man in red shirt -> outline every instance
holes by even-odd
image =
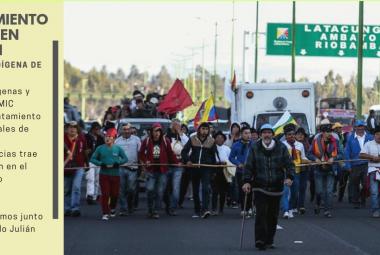
[[[139,158],[142,164],[146,164],[142,171],[146,172],[146,185],[148,205],[148,217],[158,219],[159,217],[158,211],[161,209],[161,202],[163,197],[163,193],[166,187],[167,181],[167,173],[169,168],[167,164],[179,164],[178,160],[171,147],[171,142],[163,133],[162,127],[159,123],[155,123],[152,127],[150,134],[142,143],[139,153]],[[158,166],[150,164],[163,164]]]
[[[77,121],[72,121],[67,124],[67,130],[64,135],[64,141],[65,153],[64,158],[65,162],[64,179],[64,204],[65,216],[71,216],[76,217],[80,216],[80,207],[81,185],[82,180],[84,171],[83,167],[87,166],[87,159],[85,151],[86,149],[86,141],[84,135],[80,133],[80,130]]]

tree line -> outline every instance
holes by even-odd
[[[146,71],[140,71],[136,65],[131,66],[127,74],[121,67],[115,72],[108,71],[105,65],[99,69],[93,68],[89,71],[85,72],[65,61],[64,66],[64,92],[66,96],[70,97],[71,104],[78,106],[79,110],[81,109],[82,96],[85,96],[86,106],[86,117],[91,119],[103,116],[104,112],[108,106],[117,105],[125,98],[131,98],[134,90],[139,90],[146,94],[156,92],[162,95],[168,92],[176,77],[170,75],[166,66],[162,66],[160,70],[157,74],[150,74]],[[356,85],[357,77],[353,73],[346,82],[341,75],[331,70],[325,75],[323,82],[315,81],[315,86],[316,100],[328,97],[350,97],[355,103],[356,97]],[[371,86],[363,87],[363,113],[366,113],[371,105],[380,104],[380,81],[378,76]],[[202,68],[199,64],[195,69],[194,76],[190,74],[183,80],[186,88],[191,96],[193,92],[192,86],[195,80],[195,98],[192,100],[197,103],[201,102],[202,82]],[[215,98],[217,106],[228,106],[224,99],[224,85],[226,77],[216,75],[215,80],[217,89]],[[214,80],[214,76],[209,70],[205,69],[204,74],[205,94],[207,98],[211,94]],[[308,77],[302,77],[297,81],[304,82],[309,82]],[[280,78],[275,82],[288,82],[286,79]],[[268,81],[264,79],[260,82],[265,83]]]

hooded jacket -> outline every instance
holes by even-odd
[[[172,150],[170,141],[166,136],[162,135],[160,138],[160,150],[159,163],[162,164],[177,164],[179,163],[176,156]],[[143,140],[139,153],[139,158],[142,163],[146,163],[148,161],[152,163],[153,163],[154,159],[153,158],[153,150],[154,144],[152,135],[150,135],[150,136]],[[159,166],[159,168],[161,173],[165,173],[168,171],[169,167],[167,166]],[[153,172],[155,167],[153,166],[148,166],[146,171]]]
[[[287,148],[282,142],[275,140],[275,145],[271,150],[267,150],[262,144],[262,140],[260,138],[250,149],[245,166],[244,177],[244,183],[252,183],[253,191],[258,191],[272,195],[282,195],[284,181],[286,178],[293,179],[295,170],[294,162],[293,164]]]

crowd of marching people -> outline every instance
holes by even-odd
[[[367,197],[370,197],[371,215],[376,218],[380,218],[380,127],[357,119],[351,133],[343,134],[341,123],[332,123],[327,119],[322,120],[316,135],[309,137],[306,130],[291,123],[284,126],[282,135],[275,137],[271,126],[267,123],[256,130],[245,123],[233,123],[228,135],[214,129],[211,123],[200,123],[195,133],[189,134],[185,126],[177,119],[172,119],[170,128],[166,130],[158,123],[152,125],[148,136],[142,140],[136,136],[132,126],[128,123],[119,128],[119,132],[113,127],[106,128],[97,122],[93,123],[89,132],[84,134],[76,121],[70,121],[66,124],[64,137],[65,153],[64,202],[65,216],[77,217],[81,215],[80,206],[82,179],[86,180],[86,198],[88,204],[101,204],[102,220],[108,220],[113,217],[133,215],[139,205],[139,181],[145,179],[145,184],[148,218],[159,219],[162,207],[167,215],[176,216],[183,205],[187,194],[193,199],[194,218],[206,218],[210,216],[223,215],[225,207],[240,208],[241,215],[248,218],[256,215],[256,242],[260,248],[260,241],[267,245],[274,241],[260,239],[263,231],[269,231],[261,222],[268,222],[270,230],[277,221],[273,215],[280,215],[287,219],[307,213],[305,202],[307,197],[315,205],[311,212],[329,218],[333,217],[334,197],[341,203],[347,194],[348,202],[356,209],[366,207]],[[275,230],[271,230],[273,239]],[[310,194],[306,196],[308,189]]]

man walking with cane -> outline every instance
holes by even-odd
[[[249,192],[253,189],[256,205],[255,230],[255,246],[260,250],[264,250],[268,248],[274,248],[273,244],[277,223],[281,198],[284,184],[291,185],[294,177],[295,166],[290,157],[288,150],[284,144],[274,139],[273,140],[274,133],[271,125],[265,124],[260,128],[261,138],[251,148],[245,166],[243,192]]]

